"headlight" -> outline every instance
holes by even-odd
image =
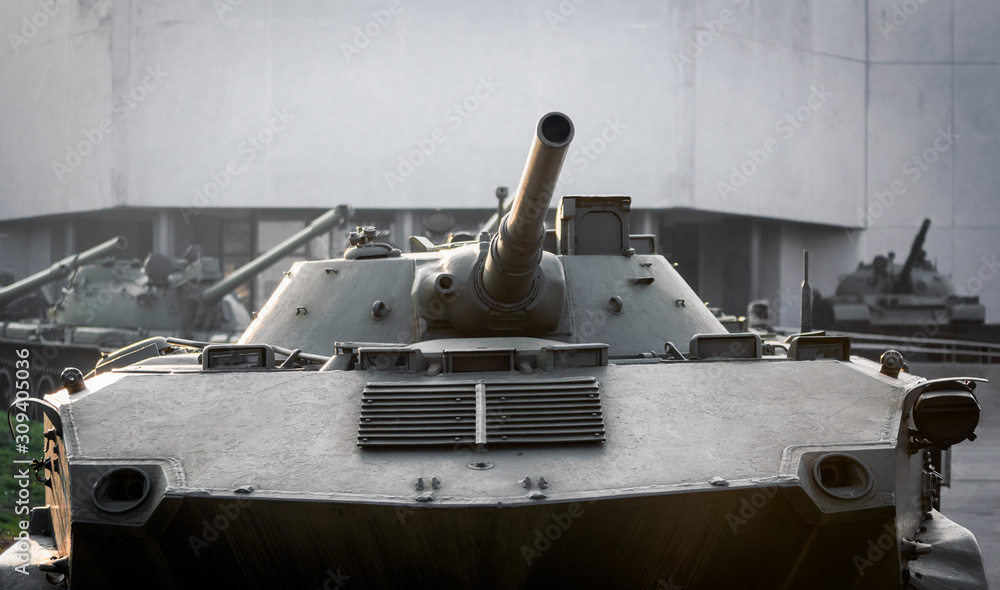
[[[914,404],[912,414],[918,436],[944,448],[967,440],[973,440],[977,437],[974,432],[979,420],[980,407],[972,391],[956,389],[957,383],[952,383],[948,389],[925,390],[919,394]]]

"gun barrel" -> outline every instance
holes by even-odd
[[[908,291],[910,287],[910,282],[912,270],[923,248],[927,233],[931,224],[930,219],[924,219],[921,227],[913,243],[909,254],[901,271],[896,280],[896,292]]]
[[[229,292],[235,288],[271,266],[287,254],[293,251],[303,244],[329,230],[333,227],[347,221],[350,215],[350,209],[345,205],[341,205],[330,210],[313,220],[309,225],[279,244],[236,270],[220,281],[202,291],[200,298],[202,305],[212,305],[218,302]]]
[[[509,211],[504,217],[492,241],[482,272],[482,287],[489,299],[504,306],[521,304],[532,295],[537,270],[541,261],[544,238],[544,221],[568,147],[574,136],[574,127],[570,118],[560,112],[552,112],[542,116],[537,125],[534,139],[517,192]]]
[[[76,268],[93,260],[113,255],[114,251],[124,249],[127,245],[127,239],[121,235],[85,251],[65,258],[56,262],[46,269],[0,289],[0,308],[25,294],[26,294],[46,284],[63,278]]]

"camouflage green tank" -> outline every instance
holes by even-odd
[[[349,211],[345,205],[329,211],[283,242],[225,277],[218,258],[202,256],[198,247],[190,248],[183,258],[171,258],[153,253],[144,260],[118,260],[113,257],[114,250],[125,247],[125,238],[118,237],[78,255],[71,256],[28,278],[0,289],[0,394],[8,402],[13,388],[15,351],[26,347],[30,352],[31,382],[34,394],[44,394],[55,390],[62,370],[70,366],[91,370],[104,354],[152,336],[169,336],[219,342],[234,341],[249,326],[251,318],[245,306],[231,291],[313,238],[346,221]],[[48,283],[65,278],[70,279],[62,295],[42,318],[3,317],[4,307]]]
[[[923,245],[932,221],[925,219],[903,264],[898,263],[893,252],[875,257],[871,264],[860,263],[856,270],[842,278],[833,297],[817,300],[815,308],[815,320],[817,328],[853,332],[865,332],[912,337],[917,332],[940,338],[964,338],[1000,341],[1000,332],[994,327],[984,326],[986,312],[978,297],[957,295],[949,277],[939,272],[934,264],[928,260]]]

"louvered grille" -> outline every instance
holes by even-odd
[[[594,442],[605,441],[605,434],[599,389],[596,379],[586,379],[539,381],[523,383],[486,383],[486,424],[487,444],[528,444]]]
[[[598,381],[593,378],[504,382],[475,381],[413,384],[403,383],[368,383],[364,389],[358,444],[365,448],[410,446],[453,446],[457,444],[501,445],[510,444],[555,444],[605,441],[605,433]]]
[[[359,445],[366,447],[412,445],[432,446],[474,443],[476,438],[476,383],[439,383],[415,385],[410,384],[368,383],[364,389],[359,432]]]

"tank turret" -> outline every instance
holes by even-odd
[[[46,269],[0,289],[0,308],[12,302],[18,298],[47,284],[64,278],[80,266],[101,258],[112,256],[115,251],[124,249],[127,245],[127,239],[122,236],[118,236],[99,245],[80,253],[65,258],[56,262]]]
[[[367,228],[340,260],[298,263],[278,290],[282,295],[267,302],[240,342],[263,342],[325,354],[335,354],[337,342],[380,342],[383,346],[462,337],[501,338],[544,338],[567,343],[600,342],[609,346],[609,354],[664,354],[668,341],[685,351],[694,334],[727,332],[667,261],[653,252],[648,236],[629,236],[629,196],[566,196],[559,205],[556,228],[545,231],[544,223],[563,159],[574,134],[571,120],[560,112],[542,116],[535,128],[527,161],[510,206],[494,235],[483,232],[476,241],[445,244],[408,256],[374,241],[374,228]]]
[[[144,261],[118,261],[80,268],[62,300],[58,303],[52,315],[57,322],[64,325],[124,328],[141,330],[144,335],[182,336],[207,339],[217,334],[238,335],[250,324],[250,316],[243,304],[229,293],[305,243],[346,220],[350,210],[345,205],[330,210],[314,220],[306,227],[225,277],[218,259],[201,255],[200,248],[192,247],[179,260],[153,253]]]
[[[932,221],[925,218],[913,241],[905,262],[901,266],[892,252],[887,255],[876,255],[870,264],[860,263],[855,271],[841,278],[834,296],[817,300],[815,306],[815,325],[820,329],[876,333],[911,337],[918,334],[939,338],[968,338],[974,340],[1000,340],[1000,334],[984,326],[985,308],[979,301],[978,296],[956,294],[949,277],[939,272],[936,265],[927,260],[923,247]]]

